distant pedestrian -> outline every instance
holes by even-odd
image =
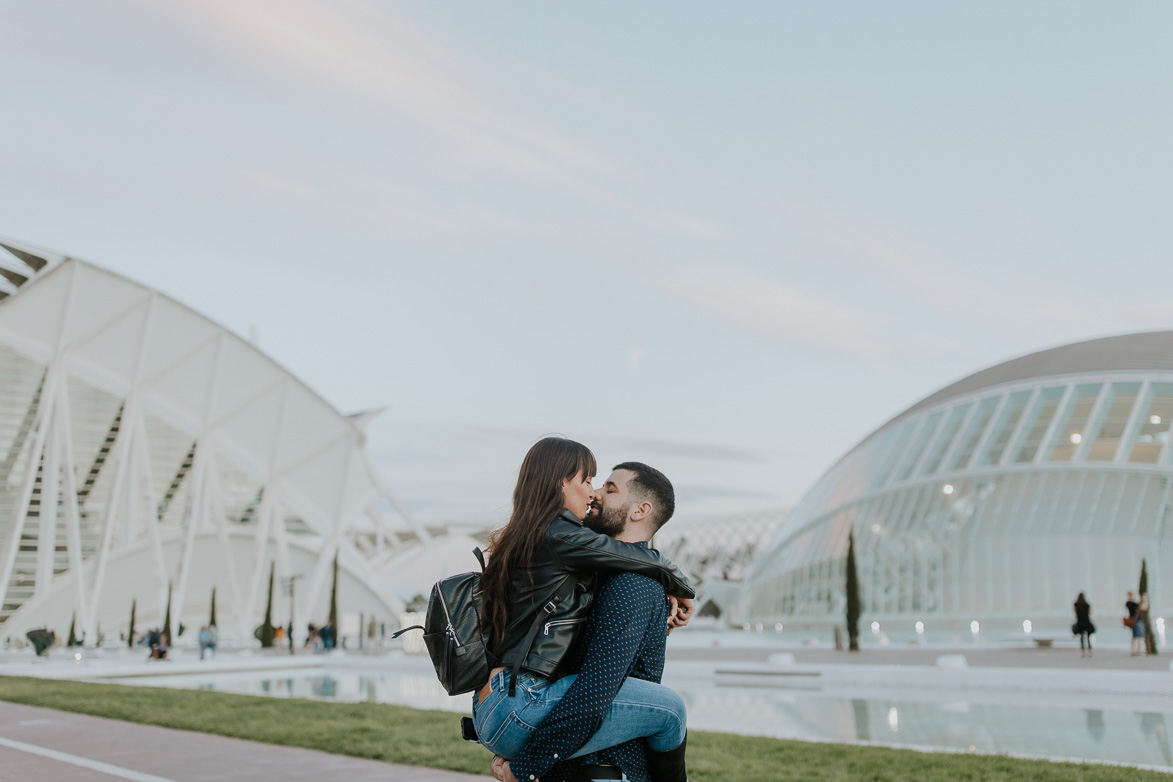
[[[1139,621],[1140,605],[1137,601],[1133,592],[1129,590],[1125,606],[1129,614],[1124,620],[1124,624],[1131,629],[1131,656],[1143,655],[1145,651],[1145,636],[1143,623]]]
[[[1076,621],[1072,628],[1074,634],[1080,635],[1081,656],[1092,656],[1092,638],[1096,629],[1090,618],[1091,608],[1085,597],[1084,593],[1080,592],[1074,604]]]
[[[201,661],[205,659],[205,655],[210,645],[210,636],[208,626],[206,625],[200,628],[198,635],[199,649],[200,649],[199,658]]]
[[[326,651],[333,650],[336,641],[334,625],[328,621],[320,629],[320,635],[323,647]]]

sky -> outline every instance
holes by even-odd
[[[504,521],[521,457],[536,439],[555,432],[593,447],[604,475],[613,463],[634,458],[662,468],[677,485],[680,516],[709,517],[791,507],[832,464],[871,431],[930,392],[979,369],[1039,349],[1109,334],[1173,327],[1170,214],[1173,173],[1173,6],[1166,3],[743,2],[737,3],[376,2],[365,0],[208,0],[161,3],[144,0],[0,0],[0,235],[88,260],[156,288],[245,336],[345,413],[386,407],[368,428],[368,447],[387,482],[414,516],[430,524],[479,525]]]

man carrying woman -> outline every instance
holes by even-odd
[[[664,590],[687,600],[694,596],[691,585],[677,568],[654,551],[633,541],[647,541],[672,510],[657,520],[655,501],[623,502],[606,499],[608,491],[631,500],[630,484],[638,471],[621,464],[602,492],[602,508],[626,527],[635,518],[643,532],[613,540],[582,525],[595,497],[592,481],[595,471],[595,458],[583,445],[560,438],[545,438],[531,449],[520,470],[510,522],[493,537],[484,579],[486,616],[492,630],[491,651],[498,661],[489,683],[474,695],[473,717],[481,743],[496,753],[492,770],[501,780],[513,777],[503,758],[517,757],[525,770],[523,782],[537,782],[542,774],[552,782],[574,767],[564,761],[640,738],[645,746],[648,776],[654,782],[685,782],[685,711],[683,701],[671,690],[654,682],[662,669],[662,638],[659,664],[637,664],[642,657],[654,657],[655,633],[629,659],[623,674],[643,675],[645,679],[591,675],[587,685],[571,692],[579,676],[570,673],[576,639],[590,617],[598,574],[634,573],[657,581],[660,597],[640,582],[619,581],[615,595],[636,591],[660,615],[666,632],[667,605],[662,596]],[[591,647],[629,658],[633,650],[602,632],[595,632]],[[547,716],[555,721],[536,734],[531,748],[527,741]],[[539,633],[531,632],[543,611]],[[637,485],[636,500],[648,492]],[[605,674],[612,674],[616,666],[608,663]],[[606,700],[605,711],[596,706]]]

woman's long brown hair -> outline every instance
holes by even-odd
[[[502,643],[508,622],[512,575],[521,567],[532,577],[529,571],[534,551],[557,516],[564,508],[562,481],[574,478],[581,471],[585,477],[594,477],[596,470],[596,461],[592,452],[581,444],[565,438],[547,437],[532,446],[522,463],[513,496],[513,509],[509,522],[490,537],[488,562],[483,577],[484,601],[486,617],[493,630],[493,642],[496,647]]]

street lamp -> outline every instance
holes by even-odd
[[[298,579],[303,578],[303,574],[296,574],[282,579],[282,586],[283,592],[289,596],[290,602],[289,626],[288,630],[289,650],[291,655],[295,654],[294,633],[294,629],[296,625],[295,618],[295,584]]]

